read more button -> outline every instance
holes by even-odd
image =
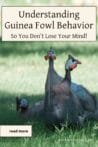
[[[9,132],[14,133],[19,133],[17,132],[24,133],[28,133],[28,130],[20,130],[16,129],[18,130],[9,130]]]
[[[31,137],[32,135],[32,126],[30,125],[1,125],[0,128],[0,136],[3,137]]]

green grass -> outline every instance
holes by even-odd
[[[33,134],[32,138],[0,138],[0,147],[8,147],[12,146],[17,147],[17,146],[24,147],[30,146],[35,147],[47,147],[51,146],[64,147],[62,146],[80,147],[85,146],[83,147],[92,146],[97,147],[98,143],[98,123],[92,123],[92,125],[86,125],[83,129],[79,130],[73,130],[66,128],[65,130],[52,132],[46,128],[41,120],[24,120],[20,118],[16,111],[15,104],[15,96],[25,97],[29,100],[31,105],[36,101],[41,100],[39,99],[44,99],[44,88],[47,72],[48,66],[48,62],[44,60],[44,56],[49,48],[52,46],[55,50],[57,56],[57,60],[55,62],[55,68],[58,73],[62,76],[64,76],[64,64],[68,54],[72,54],[79,59],[83,63],[75,69],[72,73],[72,80],[78,83],[85,85],[85,87],[98,96],[98,42],[92,43],[75,43],[53,42],[25,42],[0,42],[0,124],[31,124],[33,129]]]

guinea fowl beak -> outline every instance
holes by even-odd
[[[76,60],[77,65],[78,64],[83,64],[78,60]]]

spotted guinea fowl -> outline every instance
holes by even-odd
[[[46,107],[45,112],[45,121],[48,126],[54,126],[52,125],[60,126],[65,122],[67,122],[70,126],[70,124],[75,126],[77,125],[81,125],[81,123],[78,116],[79,115],[77,110],[78,100],[78,98],[76,101],[76,97],[73,94],[71,90],[71,77],[70,73],[71,75],[70,71],[77,67],[77,64],[80,64],[80,62],[69,55],[68,59],[65,66],[66,72],[64,79],[59,83],[55,85],[53,85],[53,79],[51,77],[51,71],[50,74],[50,84],[49,82],[50,94],[49,92],[47,96],[46,94],[48,100],[45,106]]]
[[[78,97],[85,111],[92,112],[94,112],[96,109],[96,101],[97,101],[95,96],[94,96],[83,86],[82,85],[71,82],[71,89],[74,94],[74,95]],[[61,82],[64,79],[55,71],[54,66],[54,61],[56,58],[55,54],[53,49],[51,49],[47,54],[45,57],[46,60],[50,59],[49,60],[49,66],[48,71],[47,78],[45,86],[45,95],[46,93],[45,99],[45,103],[47,103],[47,96],[50,88],[49,87],[50,83],[49,85],[50,81],[50,76],[52,79],[52,86],[57,84]],[[51,77],[50,75],[51,73]]]
[[[39,101],[34,103],[30,106],[29,107],[29,103],[27,99],[26,98],[22,98],[16,97],[16,110],[21,113],[18,114],[20,114],[22,118],[28,119],[32,119],[36,117],[40,117],[38,118],[44,117],[41,115],[43,115],[44,101]]]

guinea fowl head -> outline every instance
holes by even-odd
[[[66,70],[70,70],[70,71],[76,68],[78,64],[81,64],[81,62],[73,57],[74,56],[68,55],[68,58],[66,62],[65,67]]]
[[[20,111],[24,111],[28,109],[29,104],[27,100],[28,99],[23,99],[25,98],[21,99],[17,97],[16,99],[16,103],[17,111],[22,110]]]
[[[51,49],[46,53],[48,54],[44,56],[45,58],[45,60],[52,59],[50,60],[55,60],[56,58],[56,57],[55,53],[53,49]]]

